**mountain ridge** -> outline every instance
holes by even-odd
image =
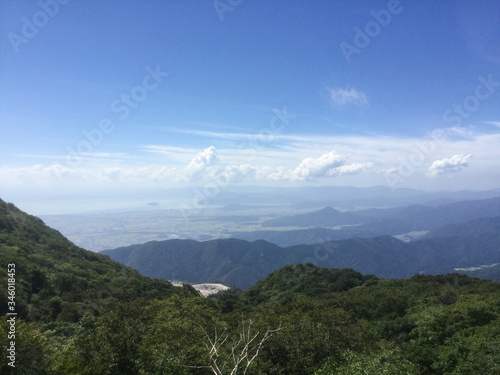
[[[364,219],[350,212],[341,212],[331,207],[325,207],[323,209],[309,213],[307,213],[268,220],[261,223],[261,227],[285,227],[289,226],[302,227],[316,227],[320,226],[325,227],[331,227],[341,225],[346,225],[359,224],[363,222]]]
[[[304,216],[316,224],[314,228],[308,228],[304,221],[305,229],[265,230],[263,225],[263,230],[242,232],[235,231],[231,233],[232,237],[251,241],[260,238],[277,244],[281,246],[288,246],[300,244],[311,244],[319,242],[318,238],[324,240],[338,240],[359,237],[373,237],[383,235],[399,235],[415,231],[431,231],[436,230],[444,225],[463,224],[471,220],[496,217],[500,215],[500,197],[457,202],[438,206],[414,205],[396,208],[382,209],[370,209],[355,211],[350,211],[342,214],[351,213],[362,219],[360,224],[342,226],[335,230],[326,225],[321,225],[321,218],[324,214],[323,210],[315,211],[304,214],[285,217],[285,222],[303,221]],[[276,218],[271,221],[278,224],[282,218]]]
[[[270,273],[288,264],[310,263],[327,268],[350,268],[364,274],[371,274],[384,278],[407,278],[419,273],[428,274],[437,274],[454,272],[455,268],[472,267],[479,265],[500,262],[499,240],[487,244],[479,238],[447,237],[435,237],[407,243],[388,235],[371,238],[356,238],[325,242],[318,244],[283,247],[261,240],[251,242],[233,239],[220,239],[201,242],[190,240],[153,241],[143,245],[136,245],[100,252],[131,267],[148,276],[166,279],[180,279],[195,283],[208,282],[216,279],[243,289],[247,288]],[[129,254],[127,259],[122,258],[122,253]]]

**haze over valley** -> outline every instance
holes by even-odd
[[[462,208],[466,204],[458,202],[465,200],[478,200],[500,196],[500,190],[485,191],[431,192],[407,189],[336,187],[284,188],[276,189],[248,187],[244,189],[227,189],[208,201],[189,205],[180,203],[165,210],[161,204],[151,206],[146,203],[141,207],[122,211],[65,215],[40,215],[43,220],[80,246],[93,251],[98,251],[155,240],[178,239],[206,240],[231,237],[251,240],[264,239],[282,246],[315,243],[332,239],[343,239],[355,237],[372,237],[378,235],[404,235],[410,232],[428,231],[452,223],[463,222],[484,216],[500,216],[498,205],[486,202],[479,208]],[[186,191],[185,196],[195,199],[196,190]]]
[[[323,187],[272,189],[250,187],[242,190],[225,191],[214,197],[211,204],[188,209],[161,209],[160,203],[147,203],[147,210],[68,215],[41,216],[46,223],[59,230],[78,245],[93,251],[99,251],[147,276],[199,284],[216,280],[241,288],[247,288],[270,273],[288,264],[309,263],[329,268],[347,268],[384,278],[407,278],[417,274],[441,274],[460,272],[500,280],[500,192],[496,190],[482,191],[434,192],[406,189],[392,190],[387,188]]]

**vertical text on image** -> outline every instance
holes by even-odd
[[[15,302],[16,294],[16,267],[14,263],[9,263],[7,266],[7,274],[8,278],[7,291],[8,296],[7,319],[8,324],[7,339],[8,339],[6,348],[7,352],[8,365],[15,368],[16,360],[16,318],[17,314],[16,309],[16,300]]]

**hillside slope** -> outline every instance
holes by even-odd
[[[115,260],[137,270],[145,275],[170,280],[187,281],[193,283],[201,283],[219,280],[225,283],[243,288],[248,287],[268,274],[286,264],[285,254],[282,248],[264,241],[249,242],[235,239],[226,239],[201,242],[190,240],[179,240],[155,241],[140,245],[136,245],[100,252]]]
[[[175,288],[169,283],[162,280],[152,280],[141,275],[136,271],[122,265],[103,255],[79,248],[73,244],[58,232],[46,226],[40,219],[23,212],[13,205],[0,200],[0,283],[7,286],[7,264],[15,264],[16,296],[16,311],[22,318],[33,321],[58,321],[76,322],[86,313],[97,315],[108,310],[117,302],[126,302],[139,297],[152,298],[172,295],[189,289]],[[7,288],[0,288],[0,300],[7,301]],[[7,313],[7,304],[1,303],[0,308],[0,315]]]

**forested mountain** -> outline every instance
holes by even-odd
[[[374,232],[366,232],[363,234],[350,233],[359,229],[351,229],[355,227],[351,227],[349,228],[336,229],[322,228],[294,229],[290,230],[267,230],[245,231],[237,231],[231,233],[231,237],[248,241],[264,240],[283,247],[305,244],[314,244],[324,242],[330,240],[337,240],[346,239],[354,237],[374,237],[380,235],[380,233]]]
[[[144,275],[170,280],[187,281],[193,283],[200,283],[218,280],[242,288],[247,288],[273,271],[289,263],[289,256],[279,246],[263,241],[257,241],[250,243],[246,241],[233,239],[225,239],[202,242],[191,240],[178,240],[154,241],[141,245],[136,245],[100,252],[115,260],[136,269]]]
[[[500,321],[499,310],[500,284],[470,278],[464,275],[426,276],[418,275],[406,280],[381,280],[373,276],[366,276],[348,269],[340,270],[319,268],[311,265],[295,265],[282,268],[242,293],[242,299],[253,306],[266,307],[285,313],[295,325],[295,331],[284,332],[269,343],[266,352],[296,353],[282,359],[290,374],[313,373],[307,370],[320,360],[316,349],[331,345],[343,360],[329,358],[315,375],[356,374],[495,374],[500,372]],[[359,343],[371,342],[370,346],[360,350]],[[295,344],[302,339],[303,345]]]
[[[47,343],[47,338],[38,331],[41,326],[55,340],[61,340],[70,336],[80,329],[79,323],[85,317],[101,316],[132,302],[142,300],[144,304],[154,299],[171,297],[175,295],[192,296],[199,294],[190,287],[178,288],[163,280],[155,280],[142,276],[136,271],[120,264],[103,255],[79,248],[70,242],[57,231],[46,226],[39,218],[26,214],[13,205],[0,199],[0,282],[3,286],[0,290],[0,315],[15,312],[15,318],[18,322],[16,340],[18,360],[17,372],[6,364],[7,358],[3,355],[0,361],[0,373],[44,374],[44,347]],[[4,349],[8,344],[6,318],[1,324],[2,335],[0,340]],[[12,288],[7,289],[8,281]]]
[[[232,239],[223,239],[200,242],[189,240],[177,240],[157,241],[102,252],[115,260],[133,268],[148,276],[172,280],[177,279],[197,283],[219,280],[241,288],[247,288],[271,272],[289,264],[310,263],[329,268],[352,268],[360,272],[386,278],[407,278],[419,273],[428,274],[453,273],[455,268],[461,268],[500,262],[500,239],[486,241],[479,237],[435,237],[407,243],[390,236],[381,236],[373,238],[358,238],[336,241],[330,241],[312,245],[298,245],[283,248],[268,242],[260,240],[252,242]]]
[[[175,288],[166,281],[148,279],[102,255],[80,249],[36,218],[23,213],[11,204],[0,201],[0,282],[5,286],[15,277],[15,295],[2,294],[2,306],[13,300],[17,314],[14,320],[3,311],[0,323],[0,340],[2,347],[9,348],[0,359],[0,374],[65,375],[69,374],[108,375],[204,375],[215,374],[280,375],[445,374],[494,374],[500,372],[500,284],[456,274],[433,276],[417,276],[404,280],[384,280],[349,269],[327,269],[308,264],[288,265],[272,273],[244,291],[232,289],[209,298],[200,297],[191,287]],[[214,265],[219,255],[227,257],[229,263],[244,259],[249,267],[257,267],[263,260],[245,259],[245,253],[279,261],[284,249],[264,242],[248,243],[244,241],[230,240],[223,244],[212,242],[206,255]],[[404,243],[389,236],[370,240],[358,239],[338,245],[340,250],[355,245],[360,249],[370,248],[374,257],[389,242],[404,249]],[[176,250],[182,252],[184,245],[189,245],[183,255],[187,255],[201,243],[176,241]],[[15,275],[6,275],[7,264],[15,263]],[[232,252],[235,245],[246,251]],[[326,255],[317,248],[317,256]]]

